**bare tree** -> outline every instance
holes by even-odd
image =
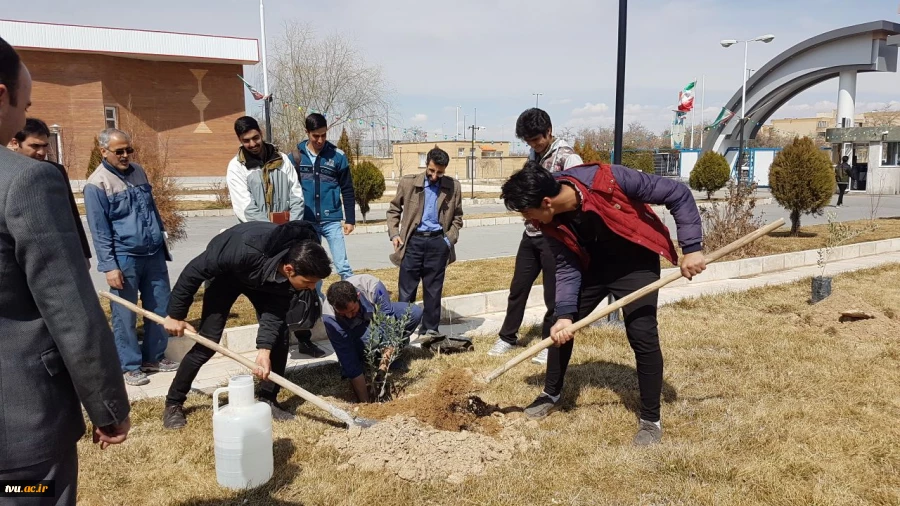
[[[338,34],[333,34],[319,39],[310,25],[290,21],[285,23],[283,36],[273,41],[269,62],[273,84],[272,89],[274,100],[272,106],[273,139],[278,145],[289,146],[296,142],[305,130],[304,119],[312,111],[325,114],[329,121],[329,127],[335,127],[359,118],[386,118],[388,89],[381,67],[369,64],[350,40]]]
[[[639,122],[633,120],[628,126],[623,135],[623,149],[648,149],[652,146],[654,137],[657,137],[650,130]]]
[[[867,119],[871,118],[871,126],[878,127],[887,127],[900,125],[900,110],[896,110],[893,108],[893,104],[889,103],[866,115]]]
[[[563,127],[557,136],[562,139],[569,143],[573,143],[575,139],[575,134],[574,130],[570,127]]]
[[[424,129],[417,127],[410,127],[405,129],[405,132],[403,136],[404,140],[410,142],[425,142],[427,139],[427,133]]]
[[[748,141],[747,147],[752,148],[782,148],[792,142],[794,137],[793,135],[778,130],[774,128],[766,127],[768,128],[761,128],[757,133],[756,137]]]

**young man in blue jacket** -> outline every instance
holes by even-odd
[[[83,191],[87,219],[96,253],[98,271],[105,273],[111,293],[136,304],[139,294],[144,308],[164,317],[171,293],[166,261],[171,259],[165,242],[164,225],[156,206],[146,174],[141,166],[130,161],[134,151],[130,137],[118,129],[105,129],[98,135],[103,161],[88,179]],[[112,326],[125,380],[129,385],[143,385],[149,383],[146,372],[175,371],[179,365],[163,357],[169,341],[165,330],[157,324],[145,319],[143,344],[139,346],[136,330],[137,314],[117,304],[111,304]]]
[[[391,302],[389,292],[380,280],[370,275],[365,274],[354,276],[333,284],[328,289],[326,302],[323,306],[322,317],[326,332],[338,358],[341,368],[342,377],[350,380],[351,387],[359,402],[370,402],[364,373],[365,347],[369,337],[371,320],[376,308],[384,315],[400,319],[409,311],[410,318],[405,327],[404,338],[408,339],[421,322],[423,311],[418,305],[401,302]]]
[[[327,120],[322,114],[314,113],[307,116],[305,123],[308,139],[301,142],[289,157],[296,168],[303,190],[305,207],[304,220],[314,225],[320,237],[324,236],[329,248],[335,269],[343,280],[353,275],[347,256],[344,235],[349,235],[355,228],[355,200],[351,173],[346,154],[327,140]]]
[[[573,348],[573,333],[568,329],[575,320],[587,317],[609,293],[621,299],[660,278],[660,255],[679,266],[684,276],[689,279],[705,270],[705,259],[702,252],[702,227],[700,215],[690,189],[681,183],[617,165],[585,165],[553,173],[533,161],[529,161],[503,185],[500,192],[507,208],[519,212],[543,233],[556,260],[555,323],[549,332],[557,345],[549,349],[544,391],[524,411],[530,418],[542,418],[555,408],[562,393],[563,381]],[[639,425],[633,444],[644,445],[657,443],[661,440],[660,403],[663,374],[663,361],[657,327],[657,291],[623,307],[627,338],[634,352],[641,403]],[[680,263],[668,229],[647,204],[664,204],[673,215],[683,256]]]

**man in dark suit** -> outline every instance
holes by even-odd
[[[76,442],[85,434],[82,404],[95,427],[92,438],[103,447],[124,442],[130,427],[130,408],[111,332],[86,269],[74,220],[69,213],[58,213],[58,203],[65,198],[66,185],[58,169],[0,147],[0,399],[0,480],[53,480],[53,497],[4,499],[4,504],[75,505],[78,471]],[[25,124],[25,113],[31,98],[31,77],[12,47],[0,38],[0,146],[5,146]]]
[[[89,243],[81,220],[79,211],[70,185],[67,171],[62,164],[46,160],[50,149],[50,131],[45,122],[36,118],[27,118],[24,128],[15,135],[8,145],[10,149],[30,158],[41,161],[47,161],[56,167],[63,176],[68,190],[67,194],[69,205],[75,219],[76,227],[87,264],[89,269],[91,254]]]

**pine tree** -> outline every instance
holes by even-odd
[[[707,151],[698,160],[691,171],[689,179],[689,184],[691,188],[697,191],[702,191],[707,193],[707,199],[711,199],[713,193],[725,187],[729,180],[731,171],[728,163],[725,157],[713,151]]]
[[[342,128],[341,135],[338,142],[337,147],[343,151],[347,157],[348,161],[348,164],[352,167],[354,163],[354,155],[349,138],[345,128]]]
[[[86,178],[89,178],[97,167],[102,163],[102,157],[100,149],[99,142],[97,137],[95,137],[93,142],[93,146],[90,155],[88,165],[86,172]]]
[[[381,170],[374,163],[367,161],[355,164],[352,168],[351,173],[355,199],[359,207],[365,223],[366,214],[370,211],[369,202],[378,199],[383,195],[386,188],[385,179]]]
[[[828,155],[816,147],[812,139],[805,137],[795,139],[776,155],[770,169],[769,177],[772,195],[781,206],[790,211],[791,227],[791,235],[796,236],[799,232],[801,214],[821,215],[824,207],[828,204],[835,189],[835,173]]]

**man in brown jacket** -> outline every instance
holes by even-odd
[[[426,171],[422,174],[405,176],[401,179],[395,196],[386,214],[389,237],[393,243],[395,251],[390,257],[391,261],[400,268],[399,284],[399,302],[415,302],[419,281],[423,280],[424,306],[421,330],[426,335],[439,335],[438,329],[441,312],[441,295],[447,265],[455,261],[454,245],[458,241],[459,231],[463,224],[461,187],[458,181],[444,174],[449,161],[448,153],[436,147],[428,152]]]

